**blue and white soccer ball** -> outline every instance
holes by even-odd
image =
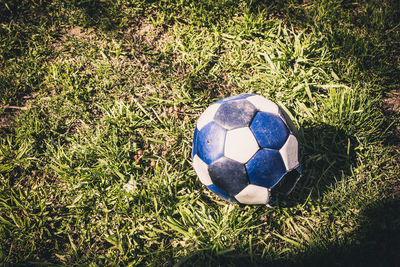
[[[226,98],[218,101],[207,108],[198,120],[194,134],[192,155],[194,168],[201,182],[213,192],[227,201],[248,204],[261,204],[270,205],[274,199],[280,195],[286,196],[290,193],[301,176],[301,169],[299,159],[299,143],[290,120],[280,108],[274,103],[261,96],[252,94],[243,94]]]

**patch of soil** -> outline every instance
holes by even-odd
[[[64,46],[64,43],[68,41],[68,38],[77,38],[81,39],[90,40],[94,39],[96,36],[94,29],[90,28],[89,29],[85,29],[79,26],[75,26],[75,27],[65,30],[61,31],[56,41],[52,44],[53,48],[57,51],[61,51]]]
[[[393,128],[391,137],[390,138],[389,143],[393,145],[394,146],[394,150],[400,155],[400,104],[400,89],[396,89],[398,90],[393,90],[389,92],[383,100],[382,104],[383,110],[385,114],[386,115],[392,118],[396,121]]]
[[[64,35],[71,36],[82,38],[90,38],[92,36],[93,30],[89,29],[88,31],[84,31],[82,27],[78,26],[76,26],[68,30]]]
[[[400,114],[400,89],[396,90],[394,90],[388,93],[386,97],[386,98],[383,99],[383,107],[386,112],[393,114]]]
[[[130,41],[134,45],[136,49],[143,50],[143,44],[149,48],[147,49],[154,49],[159,48],[164,41],[172,38],[167,32],[167,28],[159,26],[155,26],[152,24],[146,22],[142,22],[136,27],[131,28],[123,35],[123,39]]]
[[[389,92],[383,100],[382,106],[385,114],[390,117],[397,121],[395,123],[390,137],[389,144],[393,146],[393,156],[392,160],[395,165],[400,169],[400,89],[396,89],[398,90],[393,90]],[[391,181],[390,191],[393,199],[400,199],[400,179],[397,178],[399,177],[395,177]],[[395,176],[399,174],[394,173],[394,177]]]

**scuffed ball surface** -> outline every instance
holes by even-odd
[[[213,192],[227,201],[248,204],[269,204],[272,194],[289,194],[301,176],[299,156],[299,143],[292,124],[284,115],[279,106],[263,97],[252,94],[242,94],[217,101],[204,111],[198,120],[194,133],[192,154],[193,160],[193,166],[201,182]]]

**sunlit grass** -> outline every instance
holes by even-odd
[[[339,264],[360,260],[364,251],[373,263],[381,252],[373,243],[365,241],[372,235],[369,223],[394,236],[399,235],[395,214],[382,221],[372,217],[386,208],[392,212],[397,208],[399,160],[389,143],[399,124],[398,114],[386,114],[382,108],[382,97],[398,83],[398,66],[395,62],[399,35],[396,4],[371,2],[347,4],[342,1],[314,3],[249,3],[238,1],[159,1],[99,1],[23,1],[20,5],[7,0],[0,9],[0,182],[0,260],[6,264],[33,263],[112,265],[184,265],[191,266],[264,264],[287,265],[331,265],[333,256],[343,254]],[[287,111],[298,129],[301,143],[301,158],[304,175],[292,194],[275,208],[229,204],[219,199],[202,186],[191,166],[191,138],[196,120],[209,104],[220,98],[244,92],[260,94],[276,102]],[[394,258],[397,242],[388,241],[380,245]]]

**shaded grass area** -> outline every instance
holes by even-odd
[[[399,7],[397,1],[303,1],[142,1],[3,1],[0,6],[0,137],[0,259],[6,263],[173,265],[266,265],[360,265],[374,262],[388,265],[398,260],[399,211],[399,156],[392,147],[398,145],[393,137],[399,132],[398,112],[386,113],[382,106],[382,99],[399,86]],[[275,208],[227,204],[203,188],[191,167],[191,139],[196,119],[207,106],[218,98],[244,92],[261,94],[280,104],[288,112],[299,129],[304,175],[292,194]]]

